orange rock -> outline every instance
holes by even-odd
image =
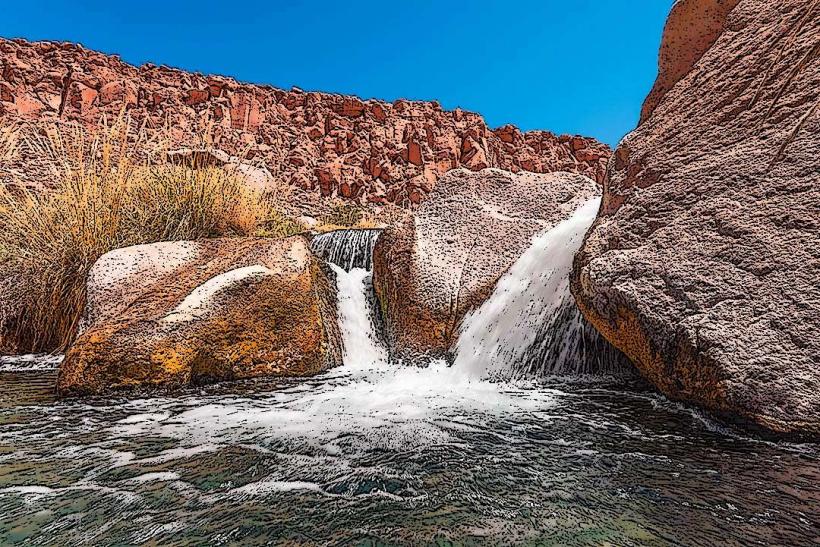
[[[407,148],[408,154],[407,162],[408,161],[413,164],[418,166],[422,165],[423,161],[421,148],[419,144],[414,141],[410,141]]]
[[[45,110],[45,106],[41,102],[34,98],[27,95],[24,95],[16,97],[15,104],[18,114],[22,116],[28,116],[37,115],[41,113]]]
[[[98,95],[98,91],[79,82],[74,82],[71,86],[68,98],[69,104],[80,112],[85,113],[91,109]]]
[[[135,388],[171,387],[264,376],[310,376],[342,362],[334,299],[329,279],[310,251],[308,241],[300,235],[281,240],[261,238],[231,238],[181,242],[165,242],[118,249],[100,257],[88,275],[88,299],[80,332],[60,369],[58,388],[61,395],[88,395]]]
[[[248,93],[237,93],[231,97],[231,118],[232,128],[247,131],[254,131],[258,129],[261,122],[260,106],[258,100]]]
[[[104,85],[100,90],[97,99],[100,105],[105,105],[114,104],[119,107],[133,105],[137,105],[137,95],[136,88],[133,83],[122,81],[115,81]]]
[[[193,90],[188,90],[185,99],[185,104],[191,106],[203,103],[207,101],[210,97],[210,91],[206,90],[192,89]]]
[[[14,102],[14,96],[12,87],[8,84],[4,82],[0,82],[0,101],[10,102]]]
[[[335,110],[342,115],[348,117],[357,117],[362,115],[365,110],[366,106],[360,99],[353,97],[345,97],[342,101],[340,107]]]
[[[371,105],[371,112],[374,118],[379,122],[383,122],[387,119],[387,115],[384,109],[380,104],[376,103],[376,104]]]

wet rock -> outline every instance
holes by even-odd
[[[61,395],[96,394],[137,387],[169,387],[262,376],[306,376],[340,364],[341,353],[331,281],[309,250],[307,240],[297,236],[282,240],[248,238],[158,243],[115,250],[101,257],[89,273],[87,303],[81,329],[60,370],[58,388]]]
[[[820,4],[809,0],[683,0],[675,4],[664,35],[658,81],[646,101],[641,125],[622,141],[609,165],[602,210],[576,260],[572,291],[587,318],[633,361],[650,381],[672,398],[692,402],[751,425],[784,434],[820,434],[820,190],[820,67],[817,38],[820,34]]]

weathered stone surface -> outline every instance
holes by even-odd
[[[158,243],[115,250],[101,257],[89,273],[87,303],[80,333],[60,369],[59,392],[63,395],[103,393],[126,388],[161,386],[168,387],[261,376],[308,376],[340,363],[341,353],[332,282],[308,249],[308,243],[301,235],[282,240],[251,238]]]
[[[96,127],[102,114],[114,120],[125,106],[136,127],[144,124],[150,136],[160,135],[175,148],[200,148],[203,142],[232,156],[249,159],[271,173],[273,187],[292,187],[297,204],[328,197],[338,197],[363,203],[413,205],[422,201],[436,181],[450,169],[464,167],[474,170],[496,167],[512,171],[552,172],[561,171],[578,172],[602,182],[610,148],[590,138],[558,136],[542,131],[523,133],[511,126],[490,130],[480,115],[460,110],[444,111],[438,103],[400,100],[391,103],[346,96],[245,84],[219,76],[210,76],[147,64],[136,68],[118,59],[73,44],[0,39],[0,124],[34,120],[70,120]],[[433,183],[424,186],[412,183],[420,178]],[[36,169],[21,169],[26,174],[37,177]]]
[[[441,179],[428,198],[415,213],[396,226],[386,229],[377,242],[374,253],[374,285],[384,313],[388,338],[393,351],[398,357],[415,360],[422,356],[443,357],[452,346],[460,323],[466,312],[478,306],[488,297],[499,278],[529,246],[534,235],[550,228],[566,218],[584,202],[601,192],[595,182],[581,175],[566,173],[537,174],[531,173],[512,173],[489,168],[476,173],[459,168]]]
[[[575,262],[573,291],[586,317],[635,362],[646,377],[671,397],[703,405],[712,410],[779,433],[820,433],[820,168],[820,3],[809,0],[741,0],[737,2],[684,0],[675,5],[662,49],[661,72],[640,126],[621,143],[610,162],[602,210]],[[663,68],[678,57],[679,64],[672,72]]]
[[[654,109],[668,91],[682,78],[687,74],[701,57],[713,44],[723,29],[727,15],[737,4],[739,0],[687,0],[676,1],[672,8],[664,29],[658,64],[658,76],[643,105],[641,115],[641,122],[650,116]]]

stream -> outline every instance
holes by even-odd
[[[264,379],[193,388],[168,396],[59,401],[28,395],[0,406],[0,543],[37,545],[144,544],[444,545],[514,544],[563,545],[810,545],[820,543],[820,453],[815,445],[768,442],[740,434],[698,410],[669,401],[632,376],[589,373],[590,358],[574,372],[568,368],[588,346],[551,336],[522,336],[513,326],[559,321],[567,287],[552,275],[566,276],[570,261],[557,261],[554,271],[537,266],[542,258],[527,255],[499,285],[502,289],[466,320],[454,365],[434,360],[425,369],[392,363],[376,327],[369,260],[376,233],[361,238],[369,250],[358,263],[326,239],[321,244],[336,277],[340,329],[344,346],[344,365],[308,379]],[[0,383],[11,377],[22,394],[26,370],[36,391],[59,360],[34,358],[0,366]],[[563,365],[540,367],[541,374],[496,374],[501,370],[518,370],[506,360],[521,360],[531,372],[534,355],[556,355]],[[565,224],[556,233],[575,245],[586,226],[570,231]],[[569,326],[554,325],[550,330],[583,332],[575,316]],[[536,269],[541,281],[521,282]],[[524,339],[538,351],[520,351]],[[541,246],[555,253],[555,239]]]

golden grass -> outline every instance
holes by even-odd
[[[267,209],[267,213],[260,223],[255,233],[256,236],[262,237],[283,238],[306,232],[306,227],[296,220],[276,210],[274,205],[270,205]]]
[[[32,128],[23,135],[6,130],[0,134],[0,165],[9,165],[17,153],[33,154],[44,159],[49,171],[42,176],[45,189],[31,190],[15,184],[13,172],[0,170],[0,229],[0,351],[28,352],[65,350],[75,336],[85,301],[85,279],[90,268],[102,254],[120,247],[166,240],[183,240],[232,235],[253,235],[264,220],[269,232],[281,237],[302,229],[284,216],[272,213],[268,202],[235,173],[219,167],[200,168],[164,162],[165,149],[146,155],[146,145],[139,132],[129,128],[129,120],[123,119],[90,135],[78,125],[48,125]]]
[[[395,223],[407,212],[395,206],[383,206],[378,212],[373,208],[350,202],[336,202],[330,206],[327,212],[318,218],[319,224],[313,230],[319,233],[343,229],[359,229],[382,228]]]

